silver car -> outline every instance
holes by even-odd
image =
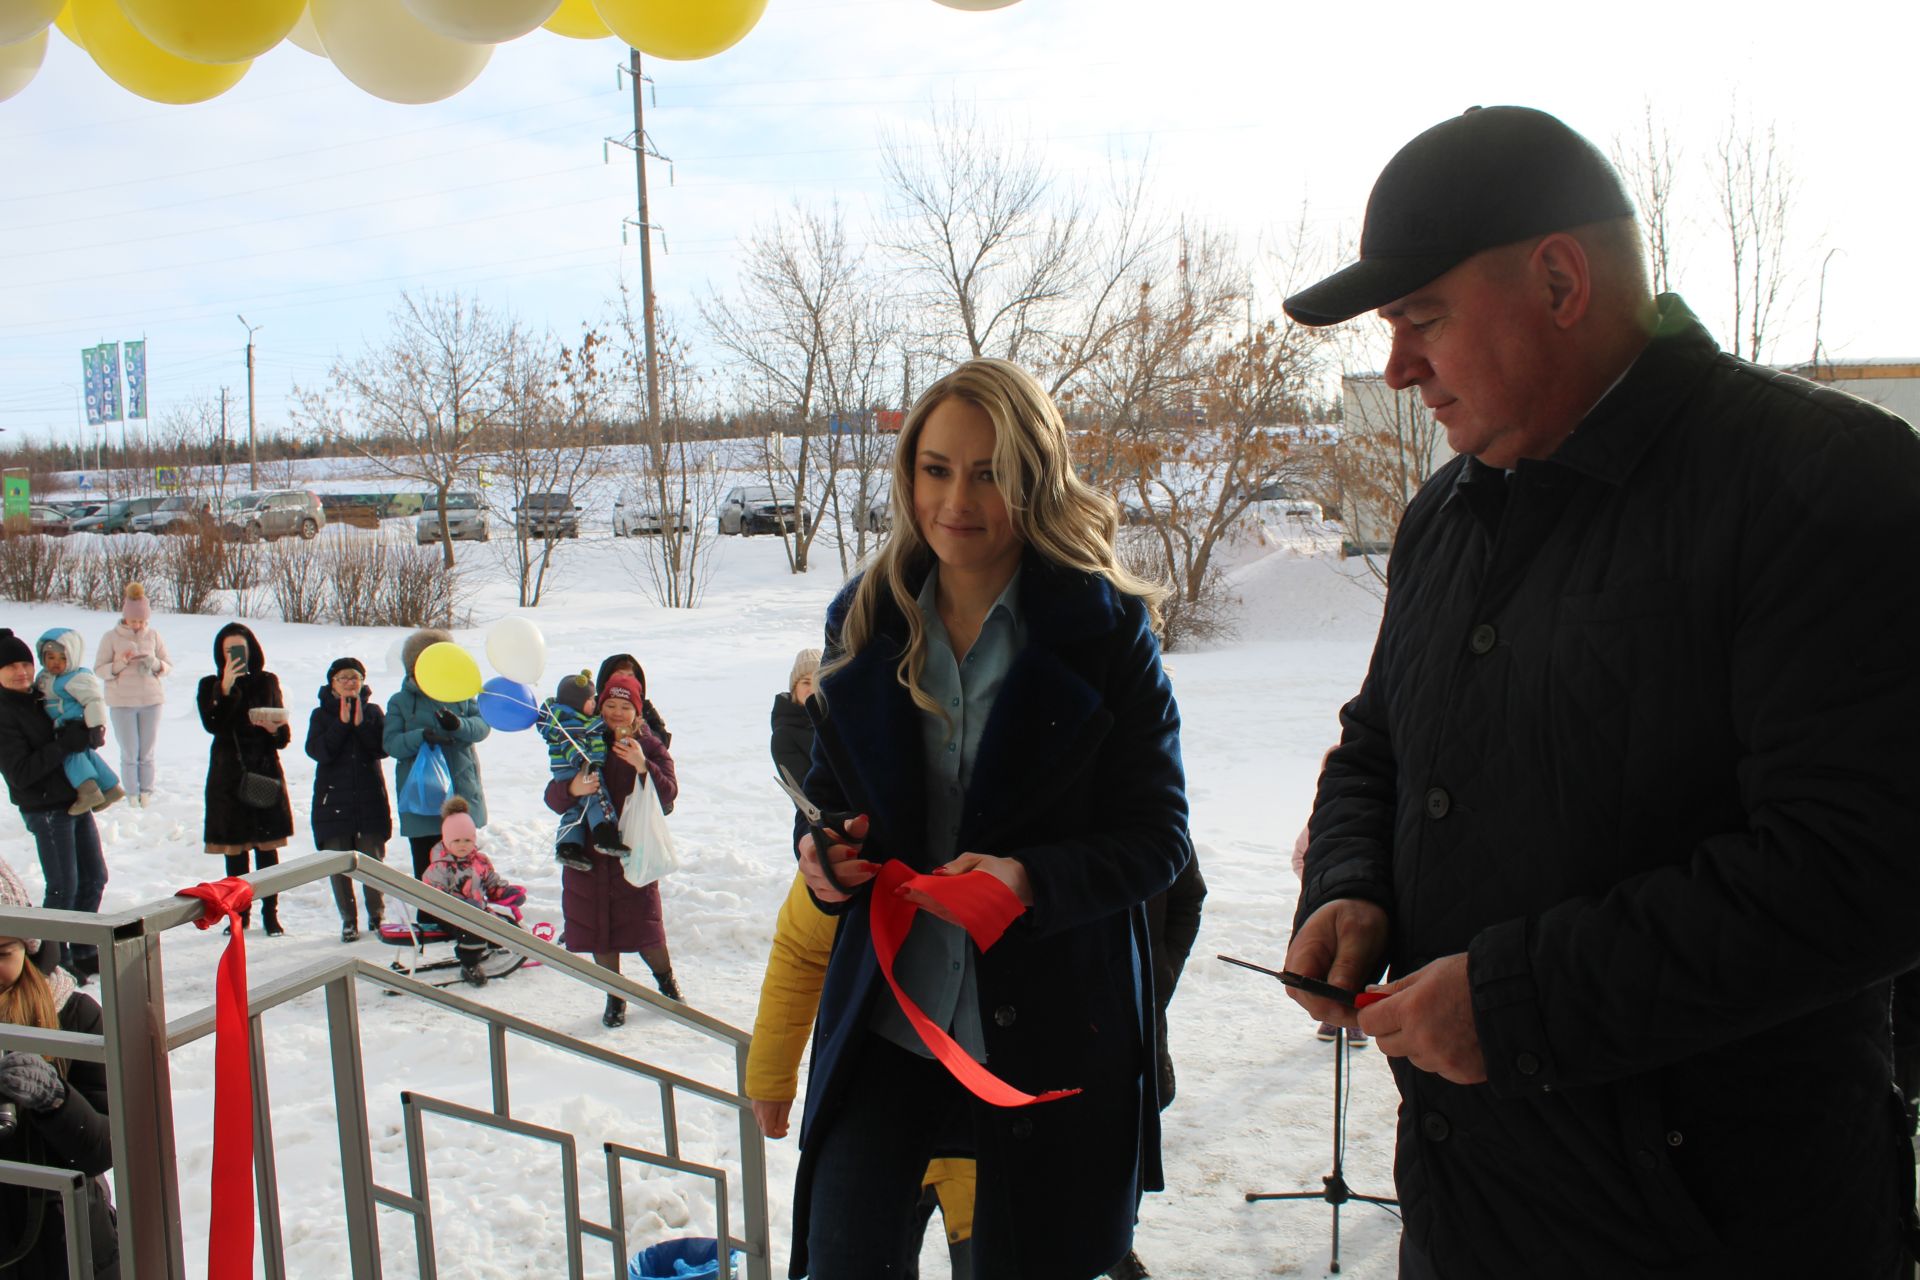
[[[450,492],[447,496],[446,512],[447,534],[451,541],[488,541],[490,534],[485,508],[478,495],[470,492]],[[441,513],[434,504],[433,495],[429,495],[416,521],[416,543],[424,546],[441,540]]]

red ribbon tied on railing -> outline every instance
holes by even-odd
[[[870,904],[870,927],[878,964],[900,1006],[925,1045],[962,1085],[989,1105],[1016,1108],[1079,1094],[1079,1089],[1052,1090],[1035,1095],[1014,1088],[975,1060],[935,1023],[904,993],[894,975],[894,961],[920,908],[897,895],[902,888],[921,892],[939,902],[965,929],[982,953],[990,949],[1025,908],[1010,888],[985,870],[952,875],[917,874],[897,858],[882,864],[874,884]]]
[[[252,885],[236,876],[179,890],[178,895],[204,900],[208,907],[195,926],[204,931],[225,917],[232,933],[218,963],[216,989],[215,1097],[211,1203],[219,1209],[209,1225],[208,1280],[252,1280],[255,1221],[253,1099],[244,930],[240,915],[254,899]]]

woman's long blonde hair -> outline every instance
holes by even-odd
[[[912,498],[919,438],[932,411],[947,399],[962,399],[984,410],[996,429],[992,459],[995,481],[1020,541],[1052,564],[1105,577],[1120,592],[1142,599],[1156,632],[1161,624],[1159,605],[1163,590],[1132,575],[1119,564],[1114,549],[1119,514],[1114,500],[1087,485],[1073,469],[1065,422],[1052,400],[1027,371],[1006,360],[983,358],[965,362],[927,388],[910,412],[900,433],[892,465],[892,529],[859,582],[841,627],[838,652],[820,668],[815,684],[824,698],[824,683],[872,640],[884,592],[907,621],[908,642],[895,673],[920,708],[944,716],[946,712],[920,686],[926,655],[926,637],[913,583],[930,567],[932,552],[913,519]]]
[[[21,975],[10,987],[0,992],[0,1022],[51,1030],[61,1029],[52,989],[45,976],[34,964],[31,957],[23,955]],[[60,1075],[66,1076],[68,1064],[65,1060],[51,1059]]]

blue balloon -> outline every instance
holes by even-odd
[[[504,676],[498,676],[485,682],[478,698],[480,714],[492,728],[506,732],[520,731],[532,727],[538,719],[538,698],[532,686],[511,680]]]

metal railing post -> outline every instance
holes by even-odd
[[[381,1280],[378,1216],[373,1190],[374,1185],[358,1014],[357,986],[350,972],[326,983],[326,998],[336,1113],[339,1134],[351,1275],[358,1280]]]
[[[116,929],[110,942],[100,947],[104,1039],[110,1106],[108,1119],[115,1156],[113,1172],[122,1275],[129,1280],[186,1280],[189,1274],[184,1260],[173,1112],[159,937],[134,924]]]

